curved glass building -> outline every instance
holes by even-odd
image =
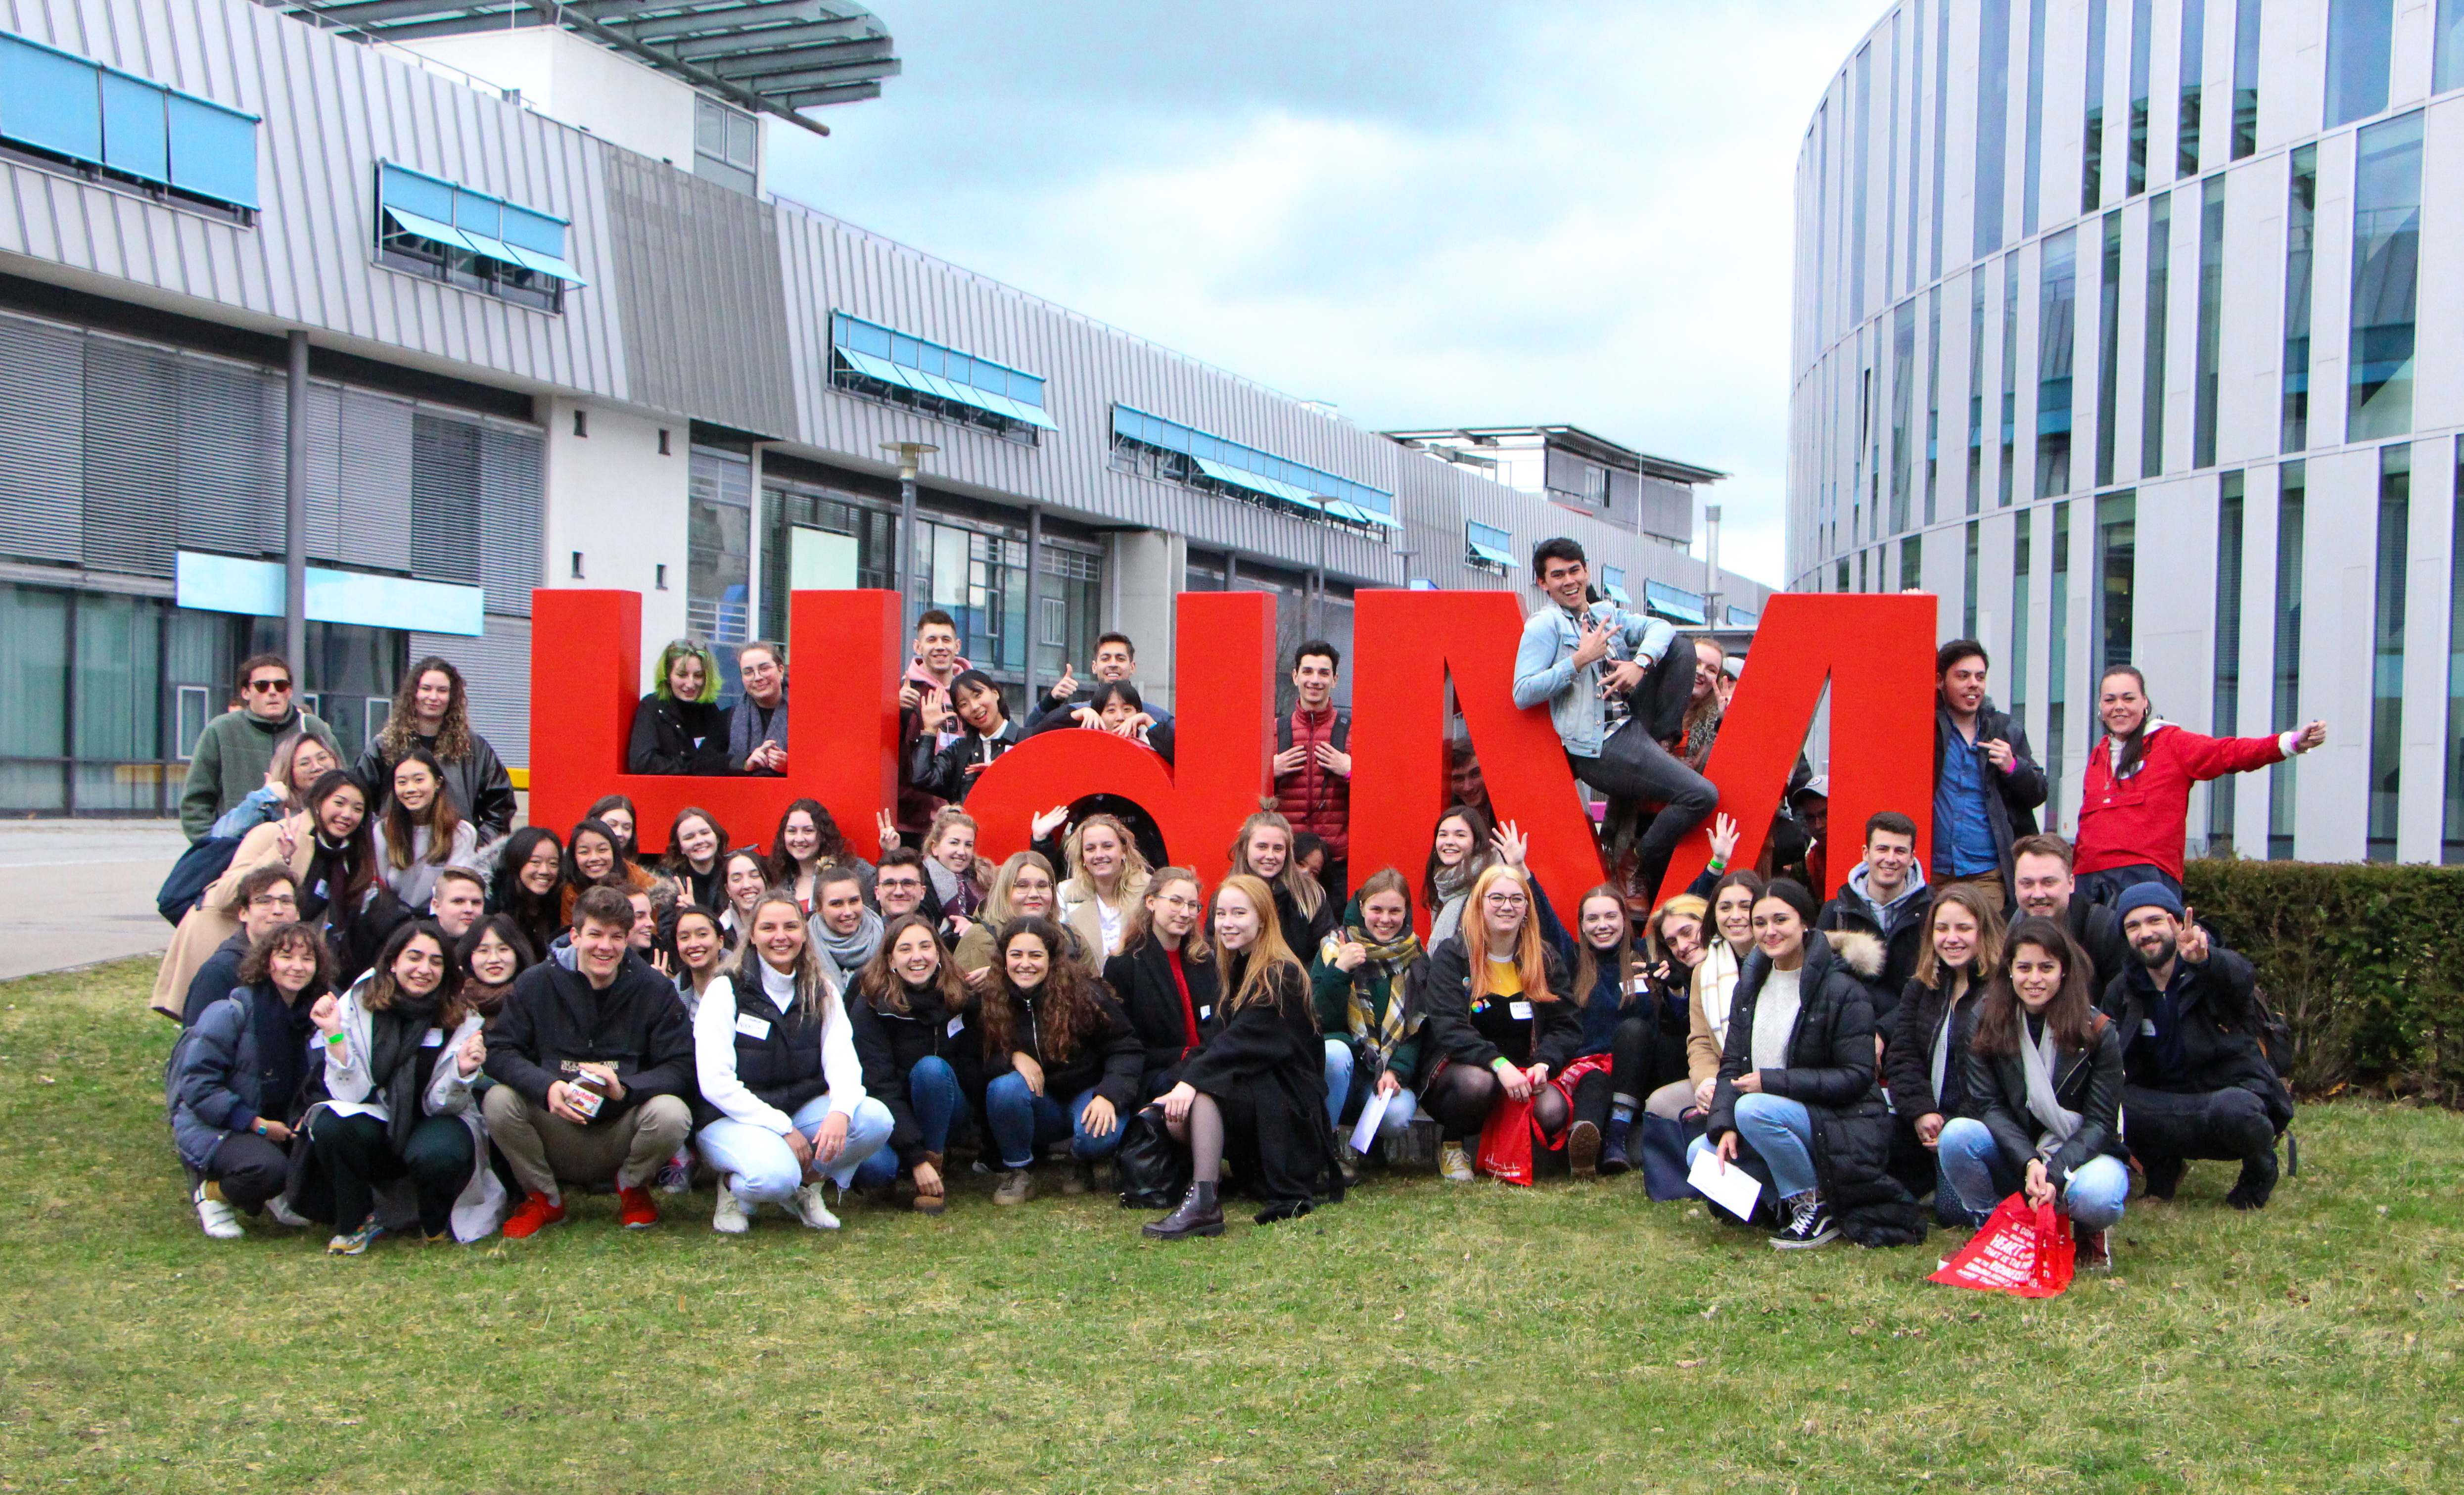
[[[1942,636],[1978,636],[1992,652],[1994,696],[2017,714],[2057,783],[2049,824],[2073,830],[2084,755],[2097,739],[2093,692],[2106,663],[2138,664],[2165,718],[2194,730],[2254,736],[2323,716],[2330,742],[2294,764],[2217,782],[2192,801],[2191,848],[2318,860],[2464,861],[2464,581],[2458,578],[2459,428],[2464,428],[2464,0],[1905,0],[1883,16],[1840,67],[1811,119],[1797,165],[1789,536],[1791,586],[1828,591],[1925,589],[1940,596]]]

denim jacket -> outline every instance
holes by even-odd
[[[1601,660],[1575,670],[1571,661],[1580,640],[1574,616],[1551,600],[1527,619],[1516,655],[1513,699],[1519,709],[1549,702],[1552,725],[1568,754],[1583,758],[1599,755],[1604,734],[1604,704],[1599,693]],[[1609,661],[1631,659],[1647,665],[1658,661],[1673,641],[1675,630],[1671,624],[1624,610],[1610,601],[1591,603],[1590,614],[1611,631]]]

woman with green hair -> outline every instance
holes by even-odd
[[[725,775],[728,771],[725,714],[718,709],[719,677],[717,662],[707,645],[687,637],[668,644],[658,657],[654,690],[640,700],[633,722],[627,756],[627,771],[636,775]]]

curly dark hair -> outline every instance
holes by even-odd
[[[993,965],[994,978],[986,985],[981,1003],[984,1056],[990,1060],[1012,1051],[1020,1008],[1029,1004],[1028,996],[1010,979],[1006,964],[1007,950],[1019,939],[1031,934],[1042,942],[1048,955],[1048,973],[1034,1000],[1038,1056],[1048,1064],[1067,1063],[1080,1044],[1103,1026],[1104,1015],[1095,991],[1096,979],[1067,955],[1067,938],[1061,927],[1045,918],[1029,916],[1012,920],[999,934]]]
[[[337,970],[332,953],[317,928],[310,923],[296,921],[275,926],[254,941],[240,964],[237,982],[244,987],[271,981],[271,960],[275,955],[290,949],[308,953],[316,962],[315,975],[299,996],[308,1000],[331,989]]]

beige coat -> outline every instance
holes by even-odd
[[[1062,882],[1055,892],[1060,921],[1078,935],[1095,969],[1100,972],[1104,960],[1116,951],[1108,948],[1103,936],[1101,913],[1094,889],[1074,876]],[[1122,878],[1120,904],[1126,925],[1127,911],[1138,904],[1151,879],[1148,873],[1129,873]]]
[[[284,864],[280,844],[280,828],[288,824],[296,841],[288,864],[296,878],[304,876],[314,855],[314,837],[307,813],[300,812],[281,821],[258,825],[246,833],[223,875],[212,883],[176,929],[153,985],[150,1006],[176,1021],[183,1016],[188,988],[197,971],[240,926],[234,905],[240,881],[256,867]]]

